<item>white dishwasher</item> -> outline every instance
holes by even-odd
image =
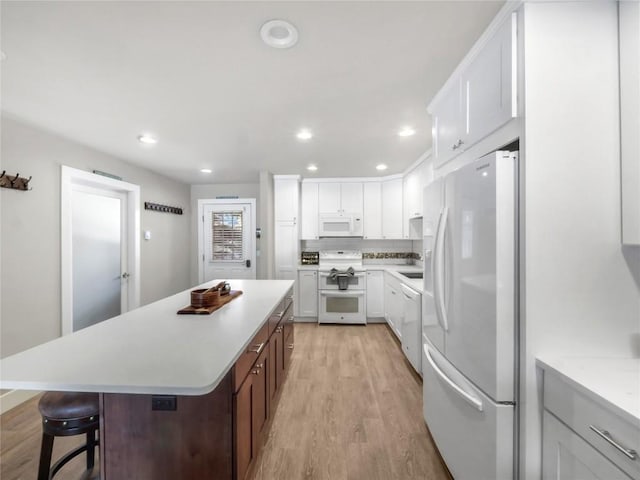
[[[404,309],[404,316],[401,328],[401,333],[402,349],[405,355],[413,367],[418,373],[422,374],[422,363],[421,312],[422,295],[402,283],[401,288],[403,297]]]

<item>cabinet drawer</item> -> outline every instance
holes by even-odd
[[[269,323],[268,331],[268,335],[270,336],[284,317],[287,310],[293,303],[293,292],[294,291],[290,290],[285,297],[273,311],[269,318],[268,325]]]
[[[640,480],[640,460],[636,454],[635,459],[630,458],[611,443],[615,442],[625,449],[640,452],[640,424],[634,424],[621,417],[614,412],[588,397],[555,375],[545,372],[544,385],[544,407],[551,412],[606,457],[633,478]],[[593,429],[608,433],[612,441],[608,441]]]
[[[269,329],[269,323],[267,321],[251,341],[246,349],[238,359],[233,368],[233,380],[234,392],[237,392],[245,378],[263,350],[268,347]]]

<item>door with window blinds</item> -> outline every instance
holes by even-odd
[[[252,228],[252,219],[251,204],[237,203],[213,203],[204,205],[203,212],[203,244],[204,248],[202,254],[204,281],[209,281],[215,279],[255,279],[256,275],[255,261],[253,253],[255,248],[251,234]]]

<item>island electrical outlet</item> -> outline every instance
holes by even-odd
[[[157,411],[177,411],[177,397],[169,395],[152,395],[152,410]]]

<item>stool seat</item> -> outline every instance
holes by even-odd
[[[87,456],[86,461],[87,471],[92,470],[94,466],[95,450],[100,443],[96,435],[99,428],[99,397],[98,393],[47,392],[41,398],[38,405],[39,410],[42,416],[42,428],[43,432],[38,474],[38,480],[50,480],[67,463],[79,454],[86,452]],[[72,436],[81,434],[86,435],[86,444],[76,448],[59,459],[55,464],[51,465],[51,461],[54,438],[58,436]]]
[[[49,419],[67,420],[95,416],[99,415],[99,397],[97,393],[52,392],[47,392],[41,398],[38,405],[39,410],[42,416]]]

